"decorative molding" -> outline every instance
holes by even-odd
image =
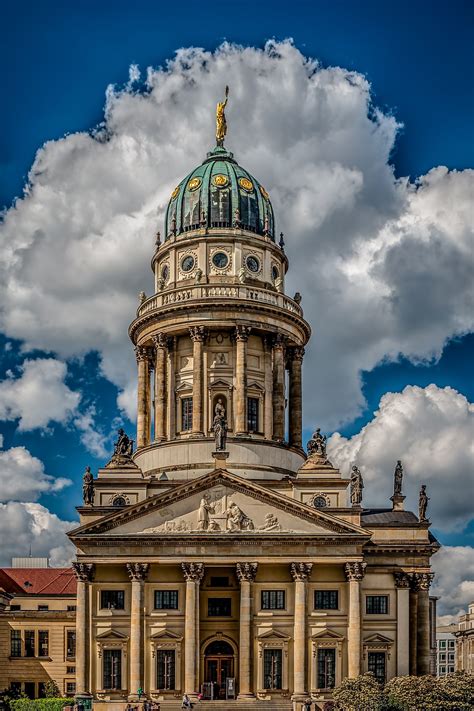
[[[254,562],[252,563],[246,562],[241,563],[236,563],[236,570],[237,576],[239,583],[246,582],[254,583],[257,573],[258,567],[258,563]]]
[[[186,582],[195,582],[200,583],[204,575],[204,563],[186,563],[182,562],[181,566],[183,573]]]
[[[94,568],[94,563],[86,563],[74,561],[72,564],[76,578],[78,582],[91,582],[93,576]]]
[[[247,342],[250,334],[251,328],[243,325],[242,325],[237,324],[235,328],[234,336],[236,341],[242,341]]]
[[[189,331],[192,342],[203,342],[206,337],[206,330],[204,326],[200,325],[201,326],[189,327]]]
[[[161,332],[156,333],[153,337],[152,335],[152,340],[156,349],[161,348],[159,349],[167,350],[168,346],[168,340],[169,340],[165,333]]]
[[[346,577],[349,582],[354,581],[360,581],[363,579],[367,565],[365,562],[346,562],[344,568]]]
[[[126,566],[129,577],[131,581],[145,581],[147,577],[150,565],[147,563],[127,563]]]
[[[292,577],[294,581],[306,582],[310,576],[314,564],[301,562],[298,563],[294,562],[290,564],[290,572]]]
[[[410,574],[403,572],[394,572],[395,587],[401,589],[406,589],[410,588]]]
[[[153,359],[152,348],[145,346],[135,346],[135,352],[137,363],[145,361],[152,365]]]

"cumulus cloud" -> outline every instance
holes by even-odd
[[[65,534],[78,524],[62,520],[43,506],[37,503],[8,502],[0,505],[0,539],[2,543],[0,551],[0,566],[11,566],[11,557],[28,555],[31,545],[31,551],[34,556],[47,556],[52,566],[68,566],[75,555],[74,546],[70,543]]]
[[[51,421],[65,423],[69,420],[79,404],[81,398],[80,394],[71,390],[64,382],[67,372],[66,364],[53,358],[44,358],[33,360],[25,360],[20,368],[21,376],[17,378],[9,371],[7,379],[0,382],[0,420],[19,420],[18,430],[25,431],[46,427]]]
[[[474,549],[470,546],[445,546],[434,557],[432,563],[436,574],[431,594],[441,597],[438,603],[439,624],[449,624],[456,621],[460,614],[467,612],[468,605],[474,598]]]
[[[372,107],[369,82],[360,74],[336,67],[324,68],[301,54],[290,42],[270,42],[261,50],[223,44],[215,53],[183,48],[164,69],[148,69],[146,94],[135,91],[139,68],[132,66],[128,83],[122,91],[108,88],[104,124],[92,134],[79,133],[46,143],[36,156],[26,194],[5,214],[0,325],[8,336],[22,340],[25,348],[51,349],[64,358],[96,350],[101,354],[104,375],[126,392],[118,402],[133,417],[135,365],[125,330],[135,311],[138,291],[153,288],[148,266],[156,229],[161,227],[169,194],[178,181],[202,159],[213,143],[213,108],[227,82],[231,86],[228,144],[240,162],[258,177],[269,190],[291,262],[287,291],[302,291],[305,315],[316,331],[306,356],[306,418],[329,430],[355,417],[364,406],[360,374],[385,359],[397,359],[401,353],[417,362],[438,357],[448,339],[471,329],[474,312],[470,280],[473,172],[434,169],[414,183],[395,179],[389,160],[399,126],[395,118]]]
[[[351,438],[346,438],[335,432],[328,442],[328,456],[347,475],[353,462],[358,465],[364,477],[364,506],[387,506],[393,490],[393,472],[397,459],[402,459],[405,471],[403,490],[410,508],[417,511],[419,485],[425,482],[430,498],[428,513],[436,529],[445,531],[461,530],[472,517],[472,494],[474,483],[474,406],[461,394],[449,387],[440,388],[432,384],[425,388],[409,385],[401,393],[388,393],[383,396],[373,419]]]
[[[24,447],[20,446],[0,451],[0,501],[20,500],[35,501],[44,493],[50,493],[62,491],[66,487],[73,483],[70,479],[62,477],[56,478],[45,473],[44,464]],[[2,439],[0,446],[4,443]]]

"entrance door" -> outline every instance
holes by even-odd
[[[214,691],[213,698],[225,698],[226,678],[234,676],[234,655],[232,647],[228,643],[221,641],[217,641],[210,644],[205,651],[205,682],[212,683]]]

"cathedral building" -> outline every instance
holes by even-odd
[[[166,213],[163,242],[158,234],[152,263],[156,293],[147,298],[143,292],[129,332],[137,357],[138,403],[136,446],[121,430],[111,460],[95,477],[87,470],[84,479],[84,505],[79,507],[80,525],[68,535],[77,548],[76,682],[79,701],[112,704],[145,697],[162,702],[162,708],[179,708],[184,692],[192,699],[236,699],[239,707],[298,708],[310,696],[321,709],[341,680],[371,670],[381,682],[396,675],[429,673],[430,658],[430,558],[439,545],[429,532],[425,500],[420,496],[420,516],[404,510],[401,462],[397,463],[391,507],[370,510],[362,506],[363,481],[356,465],[345,479],[327,458],[325,437],[317,429],[305,453],[302,440],[302,364],[311,329],[303,314],[300,295],[288,296],[284,288],[289,263],[268,193],[224,145],[226,100],[217,106],[217,146],[173,190]]]

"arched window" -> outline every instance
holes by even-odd
[[[211,227],[225,227],[230,225],[230,195],[228,187],[224,189],[214,188],[211,191]]]
[[[224,641],[218,640],[210,643],[206,648],[205,653],[207,656],[212,655],[225,655],[229,656],[234,654],[234,651],[231,645]]]

